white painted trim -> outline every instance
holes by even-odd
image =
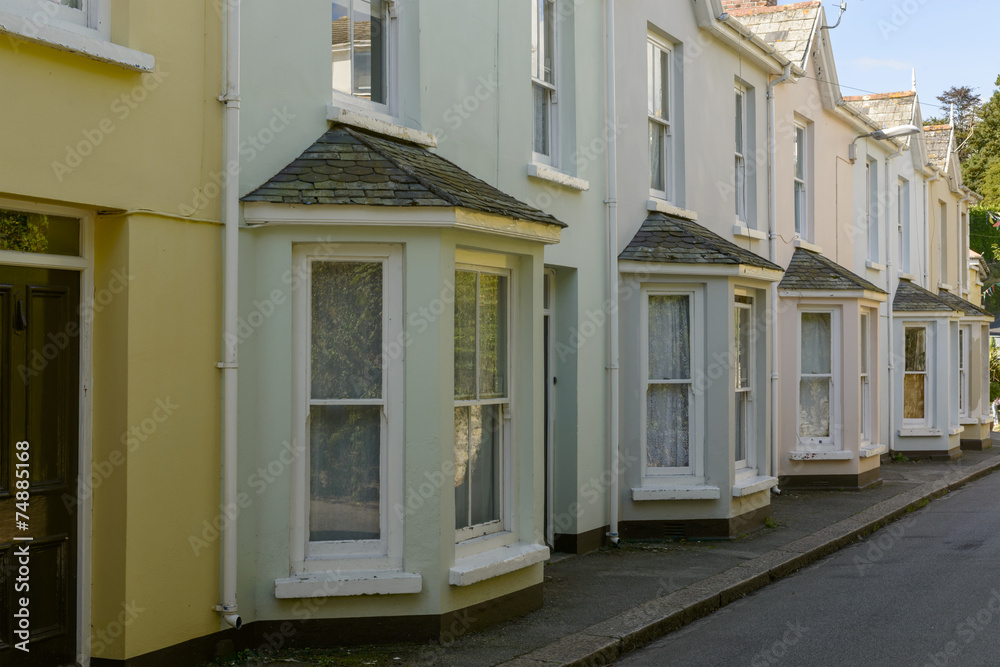
[[[949,284],[941,282],[938,282],[938,287],[939,289],[943,289],[947,291],[951,291],[954,287]]]
[[[960,418],[959,423],[964,426],[967,425],[980,425],[980,419],[973,417],[971,418]]]
[[[794,247],[799,248],[817,253],[822,254],[823,250],[821,246],[808,242],[800,238],[796,238],[793,242]]]
[[[813,451],[806,451],[796,450],[789,453],[790,460],[797,461],[817,461],[840,460],[854,460],[854,452],[849,450]]]
[[[549,548],[543,545],[519,542],[464,558],[456,559],[455,564],[449,571],[449,584],[456,586],[466,586],[522,569],[547,560],[551,554]]]
[[[362,129],[427,147],[433,148],[437,146],[437,139],[433,134],[403,126],[396,123],[394,118],[372,111],[364,111],[356,109],[350,109],[330,104],[327,111],[327,120]]]
[[[11,266],[45,266],[50,268],[83,270],[89,266],[88,261],[81,257],[42,254],[0,250],[0,264]]]
[[[778,485],[778,478],[769,476],[757,476],[744,480],[740,480],[736,482],[732,488],[732,497],[745,497],[771,488]]]
[[[766,240],[767,236],[765,232],[750,228],[742,224],[735,224],[733,228],[733,234],[736,236],[746,237],[758,240]]]
[[[888,451],[887,445],[877,444],[873,444],[869,445],[862,445],[859,454],[859,458],[869,458],[874,456],[878,456]]]
[[[960,434],[964,432],[964,427],[960,426],[951,426],[948,431],[948,435],[956,435]]]
[[[721,487],[702,484],[689,485],[681,484],[660,484],[647,486],[632,488],[632,501],[680,500],[698,500],[707,499],[712,500],[721,498]]]
[[[279,599],[317,598],[368,595],[413,594],[422,592],[422,575],[397,570],[383,571],[359,571],[343,572],[339,571],[318,573],[275,579],[274,584],[275,597]]]
[[[528,176],[558,184],[568,188],[580,191],[587,191],[590,187],[589,181],[566,174],[550,166],[536,162],[532,162],[527,165],[527,172]]]
[[[916,279],[914,275],[900,271],[899,273],[898,271],[898,278],[900,279],[904,279],[912,281],[915,281]]]
[[[618,262],[619,272],[626,274],[637,274],[645,276],[656,275],[670,276],[703,277],[715,276],[724,277],[740,277],[750,279],[755,279],[767,282],[779,282],[783,276],[782,270],[767,269],[742,265],[698,264],[679,264],[650,261],[621,260]]]
[[[675,206],[662,199],[652,197],[647,200],[646,207],[648,211],[655,211],[682,218],[694,221],[698,221],[698,214],[693,211]]]
[[[782,297],[819,299],[817,298],[828,298],[841,300],[846,299],[860,299],[877,302],[881,303],[887,301],[887,295],[883,293],[866,290],[801,290],[779,289],[779,295]]]
[[[152,72],[156,66],[154,56],[112,43],[100,38],[98,31],[93,31],[93,36],[45,22],[37,22],[27,17],[0,9],[0,32],[28,41],[139,72]]]
[[[943,435],[942,429],[938,428],[901,428],[898,433],[898,437],[935,437]]]
[[[980,424],[987,424],[992,423],[993,420],[992,415],[982,415],[980,418]]]
[[[867,268],[875,271],[882,272],[886,270],[886,265],[872,261],[873,260],[866,260],[865,264]]]

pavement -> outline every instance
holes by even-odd
[[[556,665],[602,665],[711,613],[854,542],[972,480],[1000,469],[1000,433],[993,433],[993,448],[980,452],[967,451],[959,461],[883,462],[881,487],[864,491],[787,491],[772,497],[770,525],[736,540],[701,542],[677,541],[623,543],[620,548],[607,548],[580,556],[555,555],[545,566],[543,607],[532,613],[478,633],[461,636],[446,645],[423,646],[396,653],[395,664],[474,665],[503,665],[507,667],[540,667]]]

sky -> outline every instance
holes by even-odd
[[[947,117],[948,110],[940,107],[937,96],[952,86],[970,85],[986,102],[996,89],[995,83],[1000,71],[1000,42],[997,38],[996,11],[1000,6],[997,0],[847,0],[847,8],[840,26],[830,32],[842,95],[861,95],[871,92],[891,92],[909,90],[911,86],[911,72],[915,68],[918,94],[924,119],[934,116]],[[823,0],[828,23],[836,24],[840,1]],[[789,4],[788,0],[779,0],[779,4]]]

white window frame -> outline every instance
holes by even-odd
[[[538,53],[537,59],[538,69],[531,72],[532,88],[532,115],[533,119],[532,148],[532,161],[554,167],[559,167],[558,89],[560,69],[559,65],[560,21],[556,19],[557,11],[555,0],[531,0],[532,18],[532,49]],[[548,154],[536,152],[535,147],[538,129],[533,122],[534,94],[536,89],[543,90],[548,102],[547,127],[548,134],[546,138],[549,150]],[[551,9],[551,25],[552,44],[544,45],[544,20],[542,10],[543,5],[549,5]],[[544,60],[548,54],[551,61],[551,81],[546,81],[544,74]],[[545,45],[550,53],[546,54]]]
[[[878,162],[874,159],[867,159],[865,172],[866,214],[866,228],[868,232],[868,256],[870,261],[874,263],[880,263],[879,222]]]
[[[37,25],[49,25],[105,41],[110,38],[109,21],[110,4],[108,0],[81,0],[81,9],[76,9],[62,5],[55,0],[0,0],[0,11],[7,11],[27,18]]]
[[[664,173],[663,189],[656,188],[652,182],[652,153],[647,163],[650,175],[650,196],[670,202],[674,202],[676,180],[674,167],[673,124],[675,116],[674,102],[676,95],[674,64],[674,46],[654,34],[647,34],[647,67],[646,78],[648,99],[653,81],[654,70],[652,66],[649,49],[658,50],[667,54],[667,85],[664,91],[666,98],[666,118],[660,118],[649,111],[647,103],[648,131],[662,132],[663,140],[663,148],[660,158]]]
[[[911,240],[912,236],[911,221],[911,197],[910,180],[900,177],[898,181],[898,196],[897,207],[898,227],[900,243],[900,255],[899,260],[902,273],[909,274],[911,269]]]
[[[293,347],[294,379],[292,392],[293,442],[302,443],[305,451],[293,461],[290,558],[292,574],[338,570],[388,570],[402,568],[403,518],[391,509],[404,504],[403,483],[403,357],[389,357],[383,368],[383,398],[368,403],[382,405],[381,471],[380,476],[380,539],[313,543],[309,539],[309,489],[310,455],[308,423],[310,401],[311,327],[311,268],[313,263],[322,261],[379,262],[383,263],[383,343],[401,339],[403,328],[403,295],[402,246],[387,244],[339,244],[335,253],[322,244],[293,244],[293,275],[301,279],[300,288],[293,291]]]
[[[502,406],[499,466],[500,476],[498,491],[500,512],[500,520],[455,529],[456,558],[462,558],[503,544],[517,541],[512,528],[515,523],[514,511],[516,496],[516,481],[514,474],[513,434],[515,430],[515,391],[514,364],[517,346],[513,334],[517,330],[515,322],[517,285],[514,260],[503,255],[459,250],[456,254],[455,270],[506,276],[508,281],[507,310],[507,394],[505,398],[474,400],[452,400],[454,416],[454,407],[495,404]],[[477,282],[477,342],[479,321],[478,314],[478,286]],[[477,369],[478,365],[478,349],[477,345]]]
[[[365,99],[333,88],[331,79],[332,98],[334,106],[359,110],[389,119],[394,119],[401,115],[398,102],[398,55],[399,49],[397,0],[383,0],[385,7],[385,67],[386,103],[380,103]],[[330,68],[332,78],[333,63],[331,56]],[[352,4],[358,0],[343,0]],[[353,55],[351,58],[353,78]],[[332,0],[329,5],[332,11]]]
[[[939,283],[950,284],[948,281],[948,249],[948,205],[944,202],[939,200],[939,279]]]
[[[820,307],[804,307],[799,309],[797,321],[797,344],[796,421],[796,434],[799,451],[829,451],[838,449],[840,420],[840,401],[838,400],[840,367],[840,310]],[[830,315],[830,338],[831,339],[830,374],[810,374],[806,377],[802,371],[802,315],[811,313],[826,314]],[[805,377],[815,378],[828,376],[830,381],[829,416],[829,435],[824,437],[801,436],[801,380]]]
[[[871,346],[872,338],[871,331],[872,313],[870,309],[863,308],[860,313],[859,322],[860,326],[859,335],[861,344],[859,348],[859,379],[860,409],[859,413],[860,425],[860,443],[869,445],[872,441],[871,366]]]
[[[745,322],[749,322],[748,351],[748,377],[746,387],[734,386],[734,409],[738,411],[739,407],[735,399],[735,394],[746,393],[747,398],[744,404],[745,412],[743,416],[744,458],[735,458],[736,477],[752,476],[756,475],[756,429],[755,410],[757,351],[756,302],[752,291],[744,289],[735,289],[735,297],[749,300],[749,303],[734,300],[734,311],[744,311]],[[737,332],[734,324],[734,347]],[[739,380],[734,367],[735,380],[737,384]],[[734,348],[734,360],[738,358],[737,352]],[[734,432],[736,422],[734,413]]]
[[[904,428],[917,428],[926,427],[929,422],[928,418],[930,398],[930,373],[933,366],[931,353],[933,346],[931,327],[926,323],[906,323],[903,327],[903,358],[902,362],[903,372],[903,402],[902,419]],[[924,379],[924,414],[922,418],[909,418],[905,417],[906,395],[906,376],[911,374],[922,375]],[[921,371],[908,371],[906,367],[906,333],[908,329],[919,329],[924,331],[924,361],[925,369]]]
[[[640,422],[641,474],[644,486],[657,486],[667,482],[670,477],[683,478],[686,483],[700,484],[705,482],[704,459],[704,392],[694,391],[694,378],[703,377],[704,342],[703,309],[703,293],[700,287],[692,285],[660,286],[643,287],[640,318],[640,354],[641,358],[640,395]],[[687,296],[689,300],[690,351],[689,410],[689,450],[687,467],[656,468],[647,465],[647,395],[650,384],[649,372],[649,302],[651,296]],[[676,383],[676,381],[658,381],[658,383]]]
[[[748,197],[747,193],[748,179],[746,158],[748,142],[747,98],[748,94],[747,89],[737,82],[734,88],[735,102],[734,145],[735,143],[734,168],[735,214],[737,224],[748,226],[748,213],[747,209]]]
[[[960,325],[958,329],[958,369],[959,391],[959,417],[968,418],[970,414],[970,392],[971,386],[969,372],[971,332],[971,327],[967,325]]]
[[[808,186],[810,166],[809,138],[806,124],[799,122],[794,122],[793,149],[793,200],[795,235],[804,240],[811,242],[809,210],[809,190]],[[800,191],[802,196],[798,198],[794,196]]]

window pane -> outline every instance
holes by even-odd
[[[743,147],[744,143],[743,132],[744,134],[743,107],[743,96],[740,91],[736,91],[735,96],[736,107],[735,114],[735,144],[736,152],[742,154],[744,153]]]
[[[828,437],[830,433],[830,378],[801,378],[800,383],[800,419],[799,436],[804,437]]]
[[[831,313],[802,313],[802,349],[801,354],[802,374],[808,375],[815,374],[829,374],[831,370]]]
[[[795,223],[795,232],[799,234],[803,233],[805,224],[805,189],[803,183],[796,181],[794,184],[794,201]]]
[[[531,37],[531,76],[539,79],[540,71],[541,53],[542,45],[540,42],[540,25],[542,18],[540,3],[544,0],[532,0],[531,4],[532,8]]]
[[[647,406],[647,466],[652,467],[688,467],[689,460],[689,384],[672,384],[670,385],[650,385],[648,389]]]
[[[0,209],[0,250],[61,255],[80,256],[80,219]]]
[[[662,191],[666,191],[666,173],[665,166],[663,162],[664,156],[664,138],[663,129],[661,125],[651,121],[649,125],[650,141],[650,172],[651,176],[650,185],[651,189]]]
[[[795,131],[794,154],[794,159],[795,177],[799,179],[804,179],[805,155],[805,145],[804,128],[796,127]]]
[[[659,77],[657,70],[658,63],[657,58],[657,48],[652,44],[647,42],[647,111],[649,115],[656,115],[658,106],[657,97],[658,93],[657,84]]]
[[[548,156],[550,152],[550,143],[549,139],[550,127],[550,91],[539,84],[533,84],[534,110],[534,152]]]
[[[349,262],[317,261],[311,263],[312,285],[311,398],[319,399],[380,398],[382,394],[383,273],[382,262]]]
[[[658,106],[657,115],[665,120],[669,120],[669,98],[670,94],[669,83],[669,54],[665,51],[658,49],[659,72],[658,85],[658,89],[659,93],[657,97]]]
[[[926,330],[922,328],[907,328],[905,331],[905,372],[915,371],[921,372],[926,370],[926,343],[925,338],[926,334]]]
[[[454,348],[455,398],[459,400],[476,399],[476,273],[467,271],[456,271],[455,286],[455,319]]]
[[[507,277],[484,273],[479,275],[479,382],[480,398],[496,398],[506,396],[507,350]]]
[[[735,308],[735,317],[736,383],[736,388],[748,388],[750,384],[750,333],[751,329],[750,312],[747,308]]]
[[[351,47],[351,25],[350,0],[333,0],[332,7],[332,48],[333,70],[333,89],[348,94],[352,94],[351,73],[352,68]]]
[[[745,173],[744,158],[738,154],[735,158],[735,209],[738,220],[746,220],[744,203],[745,199]]]
[[[311,406],[310,411],[310,541],[324,541],[378,539],[380,535],[380,481],[381,425],[380,406]]]
[[[649,328],[648,335],[649,379],[658,380],[673,380],[690,379],[690,330],[689,297],[682,295],[650,295],[648,307]]]
[[[554,13],[554,3],[549,0],[542,1],[543,9],[543,18],[542,33],[544,41],[542,52],[542,80],[551,84],[555,84],[554,69],[555,46],[554,33],[555,26]]]
[[[499,520],[500,516],[499,487],[500,481],[501,407],[497,405],[477,406],[456,407],[455,413],[455,500],[457,529]]]
[[[545,272],[543,278],[543,309],[551,309],[551,299],[552,277],[551,273]]]
[[[737,392],[735,396],[735,461],[742,461],[746,459],[746,428],[748,401],[748,392]]]
[[[869,358],[868,350],[869,344],[869,316],[866,314],[862,314],[860,320],[860,350],[861,374],[868,374]]]
[[[907,373],[904,377],[904,418],[909,419],[923,419],[925,415],[925,376],[922,374],[913,374]]]

